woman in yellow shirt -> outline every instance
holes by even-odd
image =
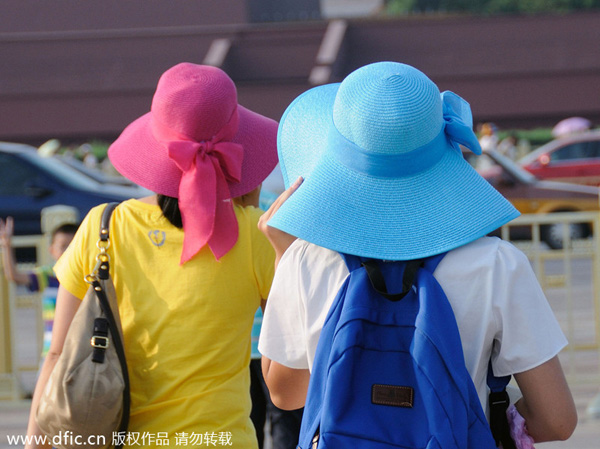
[[[260,211],[256,207],[261,183],[277,164],[276,143],[277,122],[238,106],[235,86],[230,78],[218,68],[182,63],[166,71],[160,78],[150,112],[131,123],[109,149],[108,155],[116,169],[126,177],[157,194],[138,200],[128,200],[117,207],[111,218],[110,268],[118,299],[131,386],[131,411],[127,445],[149,447],[161,446],[216,445],[244,448],[257,448],[255,432],[250,417],[249,374],[250,334],[254,313],[268,293],[273,275],[274,252],[257,227]],[[83,276],[92,271],[95,261],[95,245],[103,205],[89,211],[72,243],[55,268],[60,284],[53,340],[34,395],[28,434],[39,434],[35,419],[36,404],[63,345],[68,327],[87,289]]]

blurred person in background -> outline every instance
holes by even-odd
[[[12,238],[14,234],[14,221],[12,217],[7,217],[6,221],[0,219],[0,243],[2,247],[4,274],[8,280],[18,285],[26,286],[30,292],[41,292],[42,314],[44,326],[40,366],[42,365],[49,350],[55,313],[57,295],[59,284],[53,269],[53,265],[40,266],[31,271],[26,272],[18,270],[12,244]],[[57,227],[52,231],[48,251],[53,261],[56,262],[66,250],[73,238],[78,228],[78,224],[66,223]]]
[[[251,417],[256,430],[260,448],[262,448],[267,437],[271,439],[273,449],[295,449],[297,445],[303,412],[303,408],[295,410],[283,410],[275,406],[272,402],[262,374],[261,361],[261,355],[258,349],[258,343],[264,311],[259,307],[255,315],[252,332],[252,351],[250,368],[251,372],[251,386],[252,408]],[[277,165],[273,171],[265,180],[262,185],[259,204],[261,209],[267,210],[285,189],[280,167]],[[265,437],[266,428],[271,432]]]

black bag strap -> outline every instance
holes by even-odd
[[[493,373],[491,359],[488,365],[487,384],[490,390],[489,398],[490,418],[490,428],[497,447],[502,444],[503,449],[516,449],[515,444],[510,434],[510,426],[508,422],[507,411],[510,404],[510,399],[506,389],[507,384],[510,382],[511,376],[496,377]]]
[[[402,291],[399,293],[390,293],[388,292],[384,277],[377,261],[373,259],[369,259],[362,261],[362,266],[364,266],[370,281],[375,291],[390,301],[398,301],[405,297],[411,290],[415,280],[417,272],[423,265],[424,260],[420,259],[407,261],[406,264],[403,275],[402,286]]]
[[[102,253],[97,257],[103,258],[102,263],[98,264],[97,269],[97,274],[99,279],[105,280],[109,278],[109,261],[108,256],[106,253],[109,243],[109,226],[112,213],[119,203],[115,202],[107,204],[102,214],[100,228],[98,245]]]
[[[100,282],[96,280],[92,284],[95,290],[98,299],[109,325],[110,333],[112,337],[112,342],[115,348],[120,364],[124,381],[123,400],[123,411],[118,433],[126,432],[128,427],[130,412],[130,384],[124,347],[116,321],[108,299],[104,290]],[[122,444],[116,445],[115,448],[118,449],[124,445]]]
[[[91,282],[103,312],[107,321],[112,339],[120,364],[124,382],[123,399],[123,411],[118,432],[122,433],[127,431],[130,414],[130,384],[124,347],[120,331],[115,318],[115,314],[112,309],[101,280],[111,282],[109,279],[109,260],[106,254],[106,258],[101,260],[98,266],[98,271],[97,279]],[[101,251],[100,258],[104,254],[109,243],[109,228],[110,218],[114,210],[119,203],[108,203],[104,210],[101,218],[99,244]],[[122,444],[117,444],[114,448],[119,449],[125,444],[124,439],[117,439]]]
[[[109,228],[110,218],[112,215],[112,213],[119,203],[117,202],[112,202],[107,204],[105,208],[101,217],[101,223],[99,239],[103,241],[108,241],[109,235]]]

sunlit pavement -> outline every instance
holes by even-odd
[[[594,398],[600,397],[600,368],[599,351],[580,351],[572,353],[566,351],[561,354],[561,360],[574,396],[579,414],[579,424],[573,436],[567,442],[556,442],[536,444],[537,449],[600,449],[600,410],[597,410],[598,415],[595,419],[586,412]],[[6,401],[0,400],[0,449],[7,449],[14,446],[9,445],[8,436],[25,435],[30,405],[30,400]],[[16,337],[15,344],[20,364],[36,365],[37,337],[32,331],[35,327],[35,315],[28,311],[19,311],[15,317],[17,322],[15,328]],[[32,390],[35,379],[35,371],[21,374],[21,383],[25,390]],[[266,441],[265,449],[271,449],[270,441]],[[557,316],[562,322],[562,314],[558,310]],[[555,299],[549,294],[549,299],[552,304]]]

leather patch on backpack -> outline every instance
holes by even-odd
[[[413,387],[403,386],[386,385],[378,384],[374,384],[372,387],[372,395],[371,400],[373,404],[409,408],[413,408],[414,391]]]

